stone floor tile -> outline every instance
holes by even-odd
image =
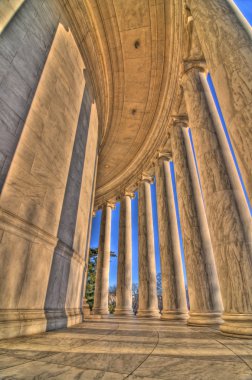
[[[252,380],[252,372],[246,364],[241,362],[229,362],[206,360],[199,360],[184,358],[161,357],[153,355],[146,360],[133,374],[140,377],[154,377],[162,379],[171,380],[177,379],[180,380]]]
[[[0,354],[4,354],[8,356],[22,359],[33,360],[37,360],[45,357],[53,354],[55,354],[49,351],[45,351],[25,350],[18,350],[14,348],[13,348],[11,349],[0,350]]]
[[[211,360],[234,361],[240,360],[232,351],[225,347],[217,343],[211,342],[209,344],[201,345],[184,344],[162,345],[159,344],[154,350],[153,355],[159,356],[174,357],[182,357],[196,359],[200,360],[202,359]]]
[[[127,354],[136,354],[141,355],[148,354],[153,350],[154,346],[154,344],[150,344],[146,343],[147,344],[128,342],[122,342],[104,341],[102,340],[97,342],[93,342],[92,345],[89,345],[77,347],[72,349],[72,352],[88,353],[91,352],[96,354],[97,353],[108,353],[112,354],[116,353]]]
[[[126,373],[128,374],[134,371],[137,367],[141,365],[148,355],[124,354],[119,353],[115,354],[105,353],[98,354],[90,353],[76,353],[71,352],[69,353],[63,353],[45,357],[41,359],[41,361],[58,364],[70,365],[76,367],[84,369],[92,369],[122,373]]]
[[[12,379],[25,380],[37,379],[42,380],[47,380],[51,378],[59,380],[121,380],[127,376],[123,374],[93,370],[84,370],[68,366],[33,361],[22,365],[13,367],[0,371],[0,380],[8,380]]]
[[[136,380],[162,380],[166,379],[191,380],[252,380],[251,362],[252,354],[252,346],[249,340],[236,339],[223,336],[219,331],[208,328],[192,328],[185,325],[168,323],[157,321],[122,320],[115,324],[111,319],[88,322],[66,329],[31,336],[0,341],[0,363],[3,367],[0,371],[0,379],[46,379],[52,377],[59,380],[63,379]]]
[[[27,362],[29,360],[22,358],[24,359],[14,357],[9,355],[3,354],[1,354],[0,357],[0,370],[3,369],[15,366],[18,366],[22,364]],[[1,373],[0,375],[0,380],[1,378]]]
[[[226,346],[231,350],[237,355],[244,361],[252,368],[252,345],[243,344],[239,344],[231,343]]]

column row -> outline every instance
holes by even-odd
[[[202,325],[221,324],[221,331],[230,334],[251,336],[252,328],[252,272],[251,243],[244,229],[237,204],[237,199],[229,177],[232,172],[232,165],[227,169],[216,129],[216,111],[209,99],[205,74],[199,64],[190,64],[183,76],[182,83],[186,105],[187,114],[174,116],[171,141],[172,154],[165,152],[158,155],[155,166],[159,236],[162,278],[163,304],[162,319],[188,319],[187,323],[193,325]],[[139,317],[158,317],[154,242],[150,184],[152,180],[148,175],[143,175],[138,185],[139,209],[138,217],[139,231]],[[125,194],[121,204],[117,300],[116,314],[131,314],[132,253],[131,248],[131,205],[130,196]],[[174,201],[174,187],[171,174],[171,158],[174,163],[182,232],[190,302],[190,310],[188,315],[177,223],[178,223]],[[108,277],[107,277],[105,298],[107,303],[108,296]]]

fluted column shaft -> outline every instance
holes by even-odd
[[[140,181],[138,191],[138,225],[139,263],[138,267],[139,273],[139,306],[137,316],[140,317],[159,317],[156,281],[156,267],[155,260],[154,237],[153,226],[152,209],[151,194],[150,183],[148,179]]]
[[[131,199],[132,195],[126,194],[121,198],[120,213],[119,236],[118,261],[117,279],[116,302],[116,307],[115,314],[120,315],[129,315],[133,314],[132,305],[132,242],[131,211]]]
[[[252,33],[251,28],[247,22],[241,14],[232,0],[190,0],[189,4],[203,52],[209,68],[218,97],[225,120],[233,145],[245,185],[252,205],[252,92]]]
[[[188,315],[185,288],[179,239],[177,225],[176,215],[169,162],[168,158],[160,156],[155,168],[156,180],[157,206],[160,255],[161,262],[162,282],[162,292],[163,306],[162,319],[187,319]]]
[[[108,302],[109,280],[110,258],[110,250],[111,228],[112,205],[106,204],[102,210],[102,214],[99,245],[98,252],[97,267],[95,287],[94,308],[94,313],[97,314],[105,315],[109,313],[108,308]]]
[[[208,279],[211,293],[214,310],[223,311],[223,306],[220,289],[219,281],[217,273],[213,250],[205,209],[202,191],[200,181],[198,177],[197,169],[196,165],[189,135],[189,128],[184,126],[183,131],[183,135],[187,154],[187,158],[190,174],[195,202],[196,209],[200,230],[202,242],[203,249],[205,253],[204,257],[206,265],[206,270],[208,275]],[[186,125],[188,126],[188,122]]]
[[[182,130],[187,124],[187,120],[178,118],[174,122],[172,133],[172,150],[176,176],[177,192],[180,214],[182,232],[187,274],[188,285],[190,304],[190,308],[188,324],[195,325],[209,325],[221,322],[220,316],[222,311],[222,305],[215,293],[219,294],[219,288],[215,287],[216,283],[212,277],[213,274],[208,264],[210,252],[206,250],[203,244],[199,222],[196,207],[195,196],[187,159],[187,153]]]
[[[211,235],[224,307],[224,323],[221,327],[222,331],[230,334],[245,335],[252,335],[252,259],[249,249],[249,242],[247,242],[237,207],[232,187],[228,176],[220,146],[217,138],[214,123],[208,104],[204,88],[206,80],[205,74],[200,72],[198,68],[192,68],[184,74],[182,82],[189,119],[189,124],[191,128],[201,181],[210,234]]]

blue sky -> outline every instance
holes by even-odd
[[[132,269],[133,283],[138,283],[138,203],[137,192],[135,197],[132,201]],[[151,185],[154,233],[155,245],[156,265],[157,273],[160,272],[160,258],[159,253],[158,230],[156,198],[156,185],[155,183]],[[229,144],[233,159],[240,177],[244,192],[246,197],[246,191],[240,174],[239,169],[228,133],[225,124],[214,88],[211,79],[210,74],[208,77],[208,83],[212,93],[222,124],[227,140]],[[117,202],[116,209],[112,211],[111,245],[111,250],[118,253],[119,222],[120,204]],[[177,216],[177,225],[180,238],[180,244],[185,276],[186,277],[183,252],[183,245],[181,233],[179,214],[178,205],[176,195],[176,186],[173,162],[170,165],[174,196],[175,207]],[[99,239],[99,234],[101,218],[101,211],[98,211],[93,219],[91,239],[91,247],[98,247]],[[235,2],[249,22],[252,26],[252,0],[235,0]],[[110,285],[116,285],[117,279],[117,258],[112,258],[110,268]],[[247,197],[248,206],[250,208],[252,216],[252,209]]]
[[[252,0],[234,0],[235,3],[246,18],[250,24],[251,26],[252,24]]]

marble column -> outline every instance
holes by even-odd
[[[182,83],[194,144],[198,165],[207,216],[221,290],[224,307],[223,324],[220,331],[228,334],[252,336],[252,258],[249,248],[249,243],[246,239],[232,188],[216,133],[214,121],[209,108],[204,88],[206,77],[199,67],[189,66],[182,79]]]
[[[209,264],[211,252],[203,245],[201,230],[197,213],[195,195],[193,189],[193,185],[188,164],[186,148],[182,129],[187,126],[187,117],[175,117],[172,133],[172,151],[176,177],[177,193],[180,215],[182,233],[186,266],[190,306],[188,324],[193,325],[209,325],[221,323],[222,304],[221,302],[218,284],[213,267]]]
[[[197,169],[197,164],[195,160],[192,143],[191,142],[189,132],[188,123],[184,123],[183,134],[187,154],[187,158],[190,175],[192,182],[193,191],[195,202],[196,209],[200,230],[202,242],[203,249],[205,253],[206,270],[208,274],[209,282],[210,289],[214,307],[214,310],[218,310],[223,311],[223,306],[220,289],[219,281],[217,273],[213,250],[209,228],[206,215],[204,201],[200,181]]]
[[[98,252],[97,266],[95,287],[94,308],[93,310],[95,314],[105,315],[109,314],[108,307],[109,276],[110,262],[110,249],[111,229],[111,225],[112,209],[114,208],[114,204],[110,203],[106,203],[103,207],[102,211],[102,215],[100,231],[100,236]]]
[[[71,32],[60,23],[54,36],[50,51],[45,64],[39,59],[43,71],[35,87],[36,91],[29,106],[29,112],[22,115],[25,121],[20,138],[13,157],[0,197],[0,338],[39,333],[46,330],[51,322],[46,318],[45,307],[55,249],[59,249],[58,261],[61,265],[56,265],[53,279],[57,284],[55,288],[60,312],[54,315],[54,328],[60,327],[57,322],[59,316],[66,306],[65,299],[59,296],[62,291],[67,293],[69,260],[73,261],[73,269],[77,272],[76,278],[82,274],[83,262],[71,247],[67,247],[58,240],[58,233],[73,150],[85,84],[83,73],[84,64],[74,37]],[[26,50],[27,60],[22,63],[27,69],[27,73],[36,72],[26,63],[33,60],[30,45],[24,50],[21,43],[22,55]],[[24,106],[21,92],[16,97],[8,96],[5,88],[5,95],[16,103],[17,109]],[[29,24],[29,13],[16,21],[21,25],[24,19]],[[6,41],[6,46],[12,46],[13,34]],[[63,282],[58,282],[58,275],[62,276]],[[42,25],[36,24],[39,30],[43,30]],[[35,9],[31,7],[30,12],[34,13]],[[80,308],[78,304],[78,312],[80,318]],[[1,134],[1,145],[4,141]],[[19,60],[18,53],[14,55]],[[79,292],[78,287],[75,294]]]
[[[82,219],[80,224],[77,218],[80,213],[80,208],[82,200],[83,189],[87,187],[86,177],[84,174],[84,164],[87,154],[87,148],[90,141],[90,134],[93,134],[93,127],[90,120],[92,101],[87,85],[85,84],[75,138],[73,147],[61,214],[57,236],[59,240],[57,245],[54,251],[47,290],[45,304],[45,311],[47,319],[47,330],[55,329],[55,326],[62,327],[81,322],[83,317],[80,303],[82,296],[82,289],[81,285],[84,268],[83,246],[74,244],[75,239],[81,235],[86,229],[90,222],[87,217]],[[90,172],[93,168],[95,159],[91,160],[89,156],[89,160]],[[93,189],[87,189],[90,196],[93,196]],[[96,141],[98,134],[98,122],[96,128]]]
[[[179,238],[178,234],[176,214],[170,169],[169,161],[171,158],[171,153],[159,153],[157,162],[155,168],[158,221],[159,241],[162,278],[162,289],[163,309],[161,319],[184,320],[188,319],[188,313],[186,299],[185,286],[183,272]]]
[[[252,92],[252,34],[251,27],[242,15],[232,0],[213,0],[209,1],[201,0],[191,0],[188,1],[202,49],[215,87],[220,104],[232,142],[246,188],[250,199],[252,205]]]
[[[116,298],[116,304],[115,315],[133,315],[132,304],[132,238],[131,215],[131,200],[134,196],[135,193],[125,192],[121,199],[120,212],[119,236],[118,259],[117,283]]]
[[[139,256],[138,263],[139,277],[139,304],[137,316],[140,317],[153,317],[159,318],[158,301],[157,295],[156,276],[155,251],[154,246],[154,240],[153,223],[151,194],[150,183],[152,182],[152,178],[147,175],[142,175],[142,177],[138,187],[138,232]]]
[[[229,145],[228,141],[217,110],[210,88],[206,80],[202,82],[207,100],[208,105],[215,127],[217,138],[219,142],[231,184],[240,216],[247,241],[250,242],[250,249],[252,254],[252,220],[250,210],[240,179]]]

